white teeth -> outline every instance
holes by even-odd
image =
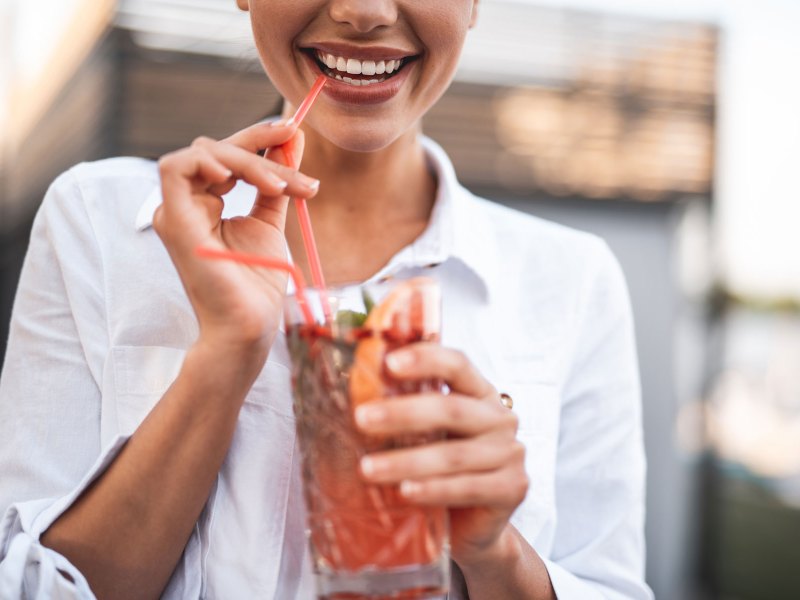
[[[316,55],[319,61],[323,63],[331,70],[352,75],[362,75],[371,76],[376,75],[391,74],[399,70],[403,63],[403,59],[384,61],[361,60],[350,58],[339,57],[317,50]],[[367,84],[383,80],[355,80],[351,78],[344,78],[354,82],[361,82]],[[354,83],[354,85],[361,85],[361,83]]]
[[[347,65],[346,69],[349,74],[361,74],[362,70],[362,65],[360,61],[352,58],[347,60]]]
[[[374,61],[363,61],[361,65],[361,70],[362,74],[370,76],[375,75],[376,71],[376,66]]]
[[[371,85],[377,83],[381,83],[387,79],[385,78],[365,80],[354,79],[346,76],[339,75],[338,73],[334,73],[333,76],[336,79],[345,83],[355,86],[366,86]]]
[[[396,70],[400,70],[399,69],[402,63],[402,60],[390,60],[392,61],[387,61],[386,66],[386,74],[390,74]]]

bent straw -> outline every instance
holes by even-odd
[[[313,284],[322,291],[325,287],[324,278],[306,201],[304,198],[295,197],[294,201],[305,249],[309,263]],[[326,83],[327,79],[326,75],[320,75],[311,90],[290,121],[299,126],[303,120]],[[298,168],[293,156],[293,144],[287,143],[282,146],[283,155],[287,166],[293,169]]]
[[[297,300],[307,324],[311,326],[315,324],[314,317],[308,304],[305,292],[306,287],[302,272],[295,266],[283,260],[228,250],[221,250],[200,246],[194,252],[200,257],[210,259],[225,260],[287,272],[292,277],[296,290]]]
[[[307,96],[301,104],[293,117],[290,119],[289,124],[293,123],[299,126],[300,125],[327,81],[327,76],[324,75],[320,75],[315,82]]]

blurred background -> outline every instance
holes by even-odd
[[[425,130],[451,153],[463,182],[480,194],[516,208],[602,235],[618,255],[628,278],[637,320],[648,462],[648,580],[660,600],[795,600],[800,598],[800,208],[795,178],[800,169],[800,34],[800,0],[483,0],[480,24],[471,34],[456,82],[427,119]],[[115,155],[156,156],[184,145],[201,133],[221,137],[278,109],[279,98],[261,71],[250,41],[249,22],[231,0],[0,0],[0,362],[3,356],[9,314],[32,219],[48,184],[59,172],[80,161]]]

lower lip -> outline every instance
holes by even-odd
[[[364,86],[355,86],[326,75],[328,81],[322,90],[324,94],[341,103],[363,105],[378,104],[388,101],[397,95],[412,70],[416,65],[416,60],[403,66],[398,74],[391,77],[380,83],[376,83]],[[313,57],[304,53],[314,72],[315,77],[322,73],[324,74],[319,65]]]

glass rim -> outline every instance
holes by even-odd
[[[407,277],[400,277],[394,276],[373,281],[356,282],[327,286],[323,288],[312,285],[308,285],[303,288],[303,294],[311,294],[318,295],[323,292],[334,295],[338,292],[343,292],[348,290],[359,289],[395,284],[399,284],[405,281],[422,278],[427,279],[433,284],[441,286],[439,279],[425,275],[415,275]],[[298,289],[296,286],[293,292],[285,292],[284,299],[297,298],[298,294]]]

